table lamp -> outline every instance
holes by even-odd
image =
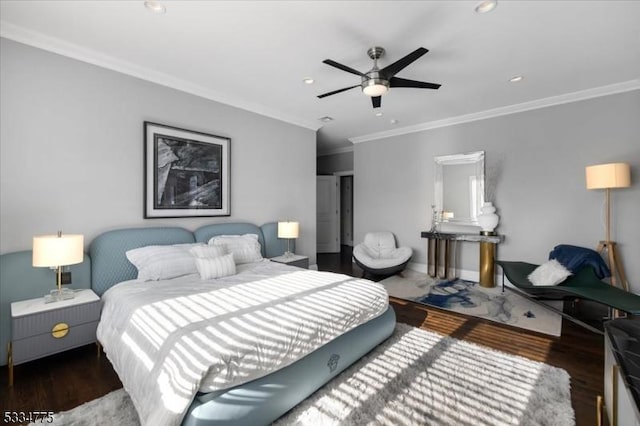
[[[285,221],[281,222],[278,222],[278,238],[287,238],[287,250],[284,254],[285,257],[290,257],[293,255],[290,250],[290,240],[293,239],[298,238],[299,234],[299,223],[292,221]]]
[[[605,189],[605,200],[606,206],[605,219],[606,233],[605,240],[599,242],[597,251],[603,255],[606,250],[609,263],[609,267],[611,271],[611,284],[615,287],[619,277],[622,288],[627,291],[630,289],[621,263],[616,253],[616,243],[611,240],[610,230],[611,214],[611,197],[610,190],[616,188],[625,188],[630,186],[631,182],[629,164],[623,163],[609,163],[605,164],[594,165],[586,167],[586,185],[587,189]]]
[[[84,256],[83,250],[84,246],[83,241],[83,235],[73,234],[64,235],[59,231],[57,235],[46,235],[33,237],[33,250],[32,265],[35,267],[48,267],[56,269],[57,277],[57,289],[53,290],[47,295],[45,295],[45,303],[47,303],[74,298],[74,292],[69,289],[62,289],[62,268],[64,266],[82,263]]]

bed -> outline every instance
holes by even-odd
[[[271,222],[260,227],[247,223],[207,225],[193,232],[175,227],[122,229],[107,232],[95,238],[89,249],[92,265],[92,287],[103,299],[104,306],[98,333],[99,340],[139,412],[142,424],[226,425],[269,424],[293,407],[391,335],[395,325],[395,315],[389,306],[386,292],[379,284],[345,275],[305,270],[265,260],[282,254],[286,248],[284,241],[277,239],[277,224]],[[213,237],[256,234],[263,259],[237,265],[236,274],[212,279],[202,279],[203,275],[191,274],[155,281],[137,282],[138,269],[126,258],[126,251],[148,246],[203,247]]]

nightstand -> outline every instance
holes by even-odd
[[[101,300],[92,290],[88,289],[76,290],[74,299],[65,300],[51,303],[44,303],[44,297],[11,303],[11,319],[12,339],[9,343],[7,361],[9,376],[9,386],[13,385],[13,366],[88,344],[96,342],[96,331],[101,311]]]
[[[309,257],[295,254],[290,255],[288,257],[284,255],[276,257],[270,258],[270,260],[276,262],[307,269],[309,268]]]

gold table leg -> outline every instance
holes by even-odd
[[[437,244],[436,240],[432,238],[427,238],[427,272],[430,277],[437,277],[437,257],[436,244]]]
[[[13,386],[14,374],[13,368],[14,368],[13,364],[12,349],[12,343],[10,340],[7,345],[7,355],[8,377],[8,386],[11,387]]]
[[[480,263],[479,267],[480,271],[480,286],[485,287],[495,287],[495,263],[494,265],[495,258],[496,244],[489,242],[482,241],[480,244]],[[495,232],[482,231],[481,234],[487,236],[496,235]]]

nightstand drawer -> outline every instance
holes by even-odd
[[[308,269],[309,267],[309,257],[295,254],[288,255],[290,256],[284,255],[270,258],[271,261],[297,267]]]
[[[309,268],[309,262],[308,258],[305,258],[301,259],[289,262],[287,264],[291,266],[294,266],[307,269]]]
[[[51,336],[52,329],[56,324],[63,323],[72,328],[79,325],[99,321],[101,308],[101,303],[99,300],[95,302],[78,305],[16,317],[12,318],[12,340],[15,341],[26,338],[41,335],[47,335]]]
[[[95,321],[75,326],[71,326],[63,337],[55,338],[50,330],[48,333],[12,341],[12,348],[13,364],[15,365],[69,349],[92,343],[97,341],[96,332],[98,321]]]

